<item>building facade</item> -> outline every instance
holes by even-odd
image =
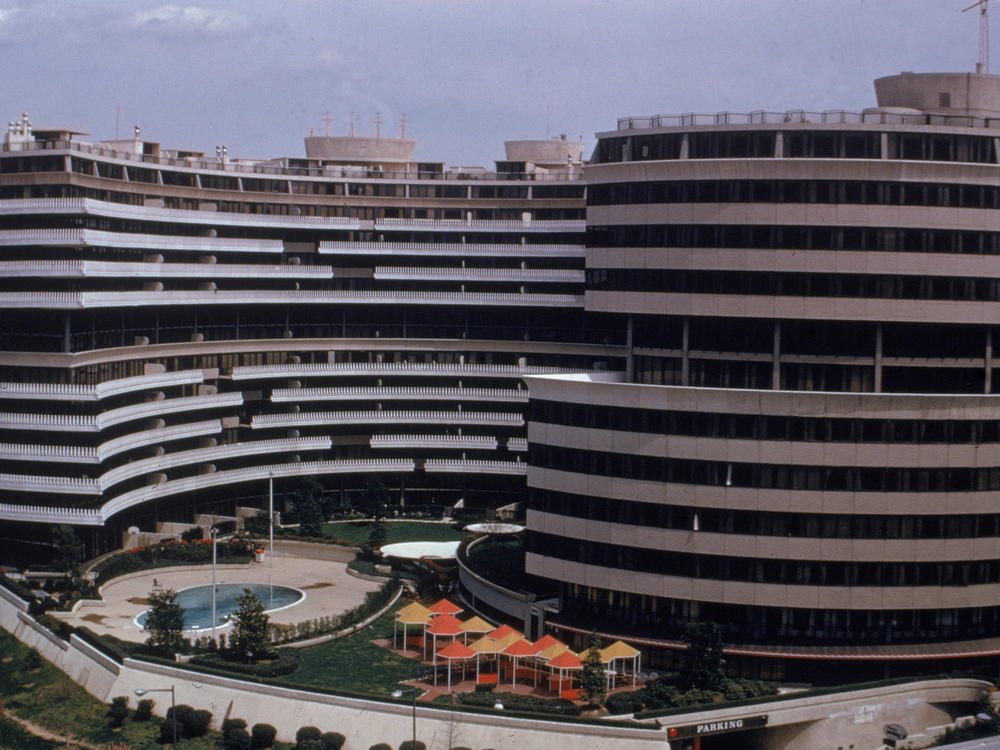
[[[345,502],[375,474],[399,503],[496,506],[521,499],[525,480],[524,375],[622,367],[624,328],[607,327],[583,310],[584,191],[579,158],[555,165],[527,145],[491,172],[413,161],[413,140],[339,137],[307,139],[307,159],[236,160],[220,146],[215,159],[196,152],[168,151],[139,138],[90,145],[70,131],[34,130],[26,119],[11,125],[0,158],[0,306],[7,321],[0,334],[0,519],[10,551],[26,540],[47,541],[53,522],[79,527],[93,553],[118,547],[127,528],[151,530],[160,522],[191,522],[200,512],[227,515],[267,494],[270,479],[282,495],[304,477],[316,477]]]
[[[733,663],[755,658],[771,676],[785,676],[789,658],[838,671],[853,659],[882,674],[883,664],[963,655],[991,659],[1000,651],[1000,437],[996,337],[1000,320],[1000,168],[997,164],[1000,76],[905,73],[877,81],[878,106],[860,113],[839,112],[623,118],[615,131],[600,134],[587,178],[586,311],[625,320],[629,350],[625,374],[530,378],[527,571],[558,586],[562,608],[549,621],[578,631],[590,627],[676,646],[686,621],[708,618],[721,624]]]

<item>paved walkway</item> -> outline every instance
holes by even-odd
[[[217,568],[216,583],[270,583],[298,588],[306,594],[305,599],[293,606],[270,613],[272,623],[290,624],[341,613],[362,603],[366,593],[377,590],[380,584],[347,575],[345,563],[302,558],[275,557],[273,569],[266,563],[252,563],[238,567],[227,566]],[[193,569],[181,566],[157,569],[138,576],[111,581],[103,586],[103,605],[81,604],[71,616],[63,618],[72,625],[87,627],[97,634],[109,634],[127,641],[144,642],[146,635],[133,619],[148,608],[147,598],[154,585],[154,579],[162,588],[178,590],[212,583],[211,569]],[[228,632],[228,628],[216,628],[222,632]],[[198,635],[206,635],[207,631],[199,631]]]

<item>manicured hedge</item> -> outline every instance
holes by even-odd
[[[299,667],[300,651],[294,648],[280,648],[276,650],[277,656],[274,660],[257,662],[249,664],[241,658],[232,658],[223,653],[213,653],[203,654],[193,657],[190,662],[197,665],[258,677],[272,678],[291,674]]]

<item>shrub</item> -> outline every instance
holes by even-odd
[[[154,705],[154,701],[150,699],[143,699],[138,702],[136,710],[133,717],[133,721],[146,721],[150,719],[152,714],[152,709]]]
[[[399,750],[426,750],[426,745],[421,741],[406,740],[399,745]]]
[[[642,710],[644,704],[641,695],[641,691],[613,694],[606,700],[605,705],[610,714],[614,715],[634,713],[638,711]]]
[[[298,745],[307,740],[319,740],[322,735],[321,731],[316,726],[303,726],[298,729],[295,736],[296,743]],[[299,747],[297,750],[301,750]]]
[[[275,727],[268,724],[259,723],[254,725],[251,730],[251,747],[255,750],[262,750],[271,747],[275,740],[277,732]]]
[[[369,750],[394,750],[388,743],[378,743],[370,746]]]
[[[323,750],[341,750],[346,741],[346,737],[340,733],[332,732],[325,732],[320,739]]]
[[[251,746],[251,737],[246,728],[246,721],[239,719],[228,719],[223,722],[221,730],[221,739],[223,750],[250,750]]]
[[[296,743],[295,750],[323,750],[323,746],[321,740],[317,739],[305,739]]]
[[[117,696],[112,699],[108,713],[111,720],[111,727],[119,727],[123,726],[127,717],[129,712],[128,707],[128,698],[125,696]]]
[[[194,541],[200,541],[203,537],[203,533],[201,527],[193,527],[182,532],[180,536],[181,540],[189,542]]]
[[[35,649],[31,649],[25,656],[24,663],[24,668],[28,671],[33,671],[41,668],[43,661],[41,656]]]
[[[191,738],[203,736],[206,732],[210,723],[212,715],[208,710],[196,710],[184,703],[168,710],[160,729],[160,743],[172,742],[173,730],[173,718],[176,713],[177,720],[177,730],[178,738]]]

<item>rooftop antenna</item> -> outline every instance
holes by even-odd
[[[333,119],[333,113],[328,110],[324,113],[321,120],[324,124],[325,128],[324,132],[325,136],[329,136],[329,127]]]
[[[405,140],[406,127],[408,123],[408,119],[405,113],[402,113],[399,120],[400,128],[400,138]]]
[[[976,66],[976,74],[987,74],[989,71],[989,35],[988,8],[989,0],[979,0],[961,11],[965,12],[978,7],[980,12],[979,19],[979,57]]]
[[[353,137],[355,136],[356,118],[356,113],[351,111],[350,120],[350,136]]]
[[[373,120],[376,130],[376,138],[381,138],[381,125],[383,124],[383,120],[380,112],[376,112],[375,116]]]

